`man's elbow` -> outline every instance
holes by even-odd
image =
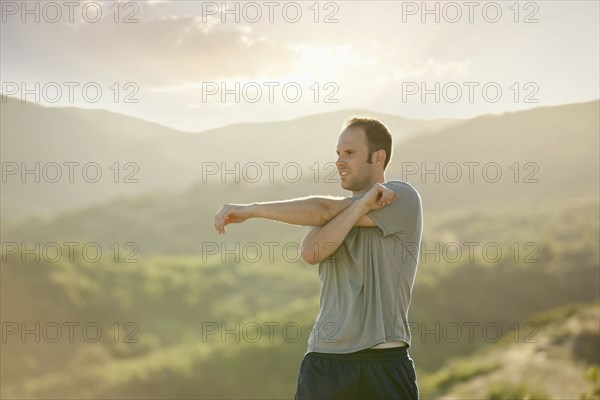
[[[311,265],[315,265],[319,263],[319,260],[310,252],[306,252],[302,251],[301,256],[304,261],[308,264]]]
[[[314,265],[319,263],[320,261],[318,258],[314,249],[314,245],[310,246],[308,246],[303,242],[301,246],[301,256],[304,261],[310,265]]]
[[[320,209],[316,217],[315,226],[322,226],[328,223],[332,218],[331,210],[330,206],[328,202],[321,199],[320,204]]]

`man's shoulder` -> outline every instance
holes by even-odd
[[[409,193],[413,194],[417,197],[420,197],[419,193],[411,184],[405,181],[397,180],[389,180],[382,184],[398,193],[405,194]]]

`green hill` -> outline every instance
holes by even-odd
[[[422,380],[421,391],[424,398],[460,399],[598,399],[600,395],[600,377],[598,373],[600,365],[600,305],[597,300],[591,303],[574,304],[535,315],[525,329],[515,329],[504,336],[500,342],[487,346],[472,356],[453,360],[435,373]]]
[[[126,263],[107,254],[100,262],[88,262],[77,254],[72,263],[65,259],[54,263],[33,261],[31,257],[22,262],[19,254],[6,255],[0,270],[0,302],[4,336],[1,362],[2,398],[291,398],[299,365],[318,306],[318,278],[315,269],[300,262],[236,259],[217,254],[174,257],[145,254],[137,263]],[[432,393],[451,393],[458,378],[438,375],[454,357],[477,357],[477,352],[500,340],[495,329],[510,336],[523,327],[522,338],[533,332],[528,323],[538,321],[530,315],[570,304],[599,298],[598,197],[488,213],[484,218],[472,211],[451,211],[428,221],[427,244],[495,239],[505,250],[514,242],[534,241],[538,246],[532,263],[510,252],[492,263],[477,251],[472,259],[424,258],[419,268],[410,317],[414,327],[411,351],[424,387]],[[475,364],[460,375],[478,376],[501,367]],[[473,339],[464,331],[458,340],[452,327],[464,327],[474,326]],[[35,343],[35,332],[23,335],[24,330],[35,331],[37,321],[40,343]],[[256,226],[252,220],[247,226],[256,235],[249,240],[258,240]],[[53,343],[57,323],[61,327],[62,337]],[[69,341],[68,323],[73,326],[74,341]],[[104,332],[95,343],[97,325]],[[485,226],[491,227],[484,236]]]

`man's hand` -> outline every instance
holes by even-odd
[[[251,205],[243,204],[225,204],[218,212],[215,217],[215,228],[219,234],[225,234],[225,225],[232,223],[240,223],[246,220],[251,217],[250,209]]]
[[[375,210],[383,207],[394,202],[398,199],[398,194],[392,190],[387,188],[379,183],[375,183],[365,196],[358,201],[362,203],[363,207],[365,207],[367,211]]]

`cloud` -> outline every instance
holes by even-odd
[[[169,0],[146,0],[145,4],[146,4],[151,7],[155,7],[163,3],[165,4],[169,2]]]
[[[7,79],[13,79],[10,74],[23,74],[29,71],[32,76],[15,77],[21,80],[44,78],[48,80],[69,79],[135,81],[141,85],[172,85],[187,81],[201,81],[240,74],[251,76],[268,70],[283,73],[291,68],[295,52],[283,45],[267,39],[264,35],[255,36],[251,27],[222,24],[210,16],[204,23],[201,18],[190,16],[172,16],[145,20],[140,17],[137,23],[114,23],[109,14],[96,23],[21,24],[18,20],[8,21],[3,27],[3,66]],[[26,64],[34,66],[44,65],[45,68],[22,68]]]
[[[393,72],[393,78],[397,80],[401,80],[409,78],[436,78],[436,79],[444,77],[463,77],[469,75],[471,64],[470,60],[453,61],[444,63],[445,62],[439,62],[431,58],[430,58],[425,61],[421,61],[409,64],[401,68],[397,69]]]

